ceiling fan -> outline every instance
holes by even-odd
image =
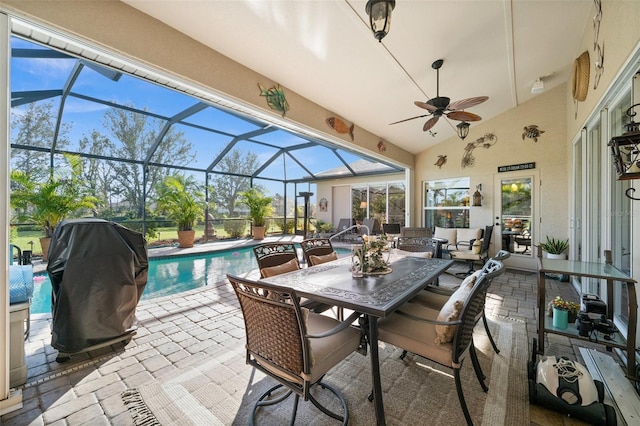
[[[450,103],[450,97],[439,97],[439,70],[445,60],[439,59],[432,63],[432,68],[437,71],[437,97],[429,99],[427,102],[415,101],[414,104],[419,107],[427,110],[429,113],[390,123],[390,125],[396,124],[423,117],[433,116],[426,121],[423,127],[423,131],[427,131],[431,129],[443,115],[450,119],[460,121],[468,122],[481,120],[480,116],[463,110],[482,103],[486,101],[489,97],[485,96],[475,97],[464,99]]]

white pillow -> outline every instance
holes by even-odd
[[[457,320],[464,306],[465,301],[472,290],[478,275],[472,274],[465,279],[460,286],[449,298],[447,302],[443,305],[437,318],[438,321],[446,321],[448,322]],[[457,329],[457,325],[435,325],[435,328],[437,336],[435,340],[436,344],[451,342]]]
[[[433,253],[429,251],[421,252],[415,252],[402,250],[398,249],[396,252],[398,255],[405,256],[419,257],[426,258],[431,258],[433,257]]]

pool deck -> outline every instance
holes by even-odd
[[[242,359],[245,335],[243,322],[236,297],[227,281],[181,293],[140,302],[136,308],[137,331],[131,340],[94,350],[73,355],[68,362],[56,363],[57,352],[51,345],[51,314],[33,315],[31,319],[31,333],[24,345],[28,370],[27,384],[17,388],[22,392],[23,408],[0,417],[0,424],[4,426],[25,425],[133,425],[132,417],[122,402],[121,394],[126,390],[157,381],[181,371],[188,371],[210,357],[223,352],[232,352]],[[488,295],[486,310],[487,314],[526,319],[528,339],[536,335],[536,273],[510,270],[497,279]],[[270,237],[261,241],[247,240],[221,241],[185,249],[170,247],[149,250],[150,257],[181,255],[246,247],[262,242],[283,241],[299,242],[303,238],[297,237]],[[537,406],[530,406],[531,425],[576,425],[583,424]],[[566,355],[580,361],[579,346],[588,346],[565,337],[551,335],[547,352]],[[568,286],[548,281],[549,293],[563,295]],[[444,279],[455,280],[448,274]],[[249,273],[257,276],[257,270]]]

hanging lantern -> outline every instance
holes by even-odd
[[[395,6],[395,0],[369,0],[365,7],[366,12],[370,18],[370,27],[374,34],[374,37],[380,42],[388,34],[390,27],[392,11]]]

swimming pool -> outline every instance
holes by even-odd
[[[160,258],[151,258],[149,261],[148,280],[141,299],[145,300],[173,294],[217,283],[226,279],[226,273],[241,274],[257,268],[257,263],[250,246],[237,250],[212,252],[189,256],[180,256]],[[31,313],[51,313],[51,283],[47,274],[39,274],[34,277],[34,294],[31,306]]]
[[[226,273],[241,274],[257,268],[257,263],[251,247],[246,247],[241,249],[202,253],[196,255],[153,258],[149,260],[148,280],[141,299],[145,300],[165,296],[214,284],[226,280]],[[39,274],[34,277],[34,294],[31,306],[31,314],[45,314],[51,312],[51,284],[47,274]],[[338,253],[350,251],[346,249],[335,248]]]

